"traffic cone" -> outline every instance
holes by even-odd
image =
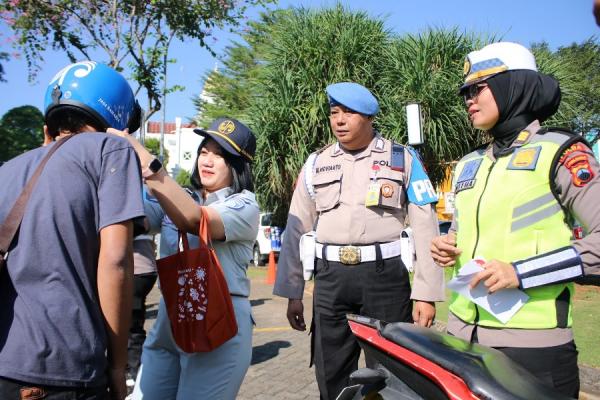
[[[269,254],[269,260],[268,265],[267,274],[265,282],[267,284],[273,284],[275,283],[277,266],[275,260],[275,254],[272,250]]]

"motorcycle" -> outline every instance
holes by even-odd
[[[468,342],[459,338],[408,323],[390,323],[356,315],[347,315],[349,325],[365,354],[368,367],[360,369],[351,374],[350,379],[351,384],[340,393],[337,400],[384,400],[388,399],[401,400],[502,400],[515,399],[530,400],[534,399],[563,400],[569,398],[555,392],[541,383],[525,369],[514,362],[501,352],[483,345]]]

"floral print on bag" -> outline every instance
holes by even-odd
[[[189,322],[195,320],[203,320],[205,316],[207,304],[206,281],[206,269],[200,266],[193,274],[191,269],[186,269],[179,271],[178,284],[178,322],[186,321]]]

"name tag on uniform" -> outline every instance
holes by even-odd
[[[379,183],[370,183],[368,187],[368,190],[366,195],[365,204],[366,207],[377,206],[379,205],[381,186]]]

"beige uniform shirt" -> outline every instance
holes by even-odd
[[[315,163],[312,178],[315,200],[309,195],[305,181],[304,168],[301,172],[293,195],[288,217],[285,235],[279,259],[274,294],[292,299],[302,299],[304,283],[299,251],[300,236],[316,227],[317,242],[326,244],[347,245],[365,245],[399,240],[407,217],[412,227],[416,250],[416,263],[411,295],[411,299],[427,301],[444,301],[444,284],[443,271],[435,265],[430,255],[430,245],[432,238],[438,234],[437,217],[432,203],[420,206],[408,202],[405,188],[410,184],[412,157],[405,148],[404,155],[404,172],[392,170],[390,166],[392,143],[376,134],[369,146],[360,152],[347,152],[336,143],[326,148],[319,153]],[[381,185],[381,206],[366,207],[365,202],[369,185],[374,181]],[[375,174],[374,164],[379,167]]]
[[[573,246],[581,256],[585,274],[597,274],[600,268],[600,167],[591,150],[584,145],[573,151],[568,150],[564,161],[556,166],[556,175],[554,181],[561,205],[569,211],[583,226],[587,234],[584,238],[573,242]],[[571,328],[561,328],[534,330],[516,329],[492,329],[479,326],[477,330],[479,344],[498,347],[506,346],[515,347],[545,347],[561,345],[574,339]],[[586,155],[589,162],[589,167],[594,176],[591,181],[581,186],[575,186],[572,173],[565,165],[567,160],[580,155]],[[450,313],[448,324],[448,331],[462,338],[470,339],[474,326],[465,323]],[[537,132],[540,128],[539,122],[535,121],[525,129],[530,132]],[[486,155],[494,160],[491,147],[486,150]],[[528,143],[532,137],[520,144],[514,143],[511,147],[515,147]],[[450,228],[455,230],[455,220]],[[511,262],[516,260],[500,260],[506,262]]]

